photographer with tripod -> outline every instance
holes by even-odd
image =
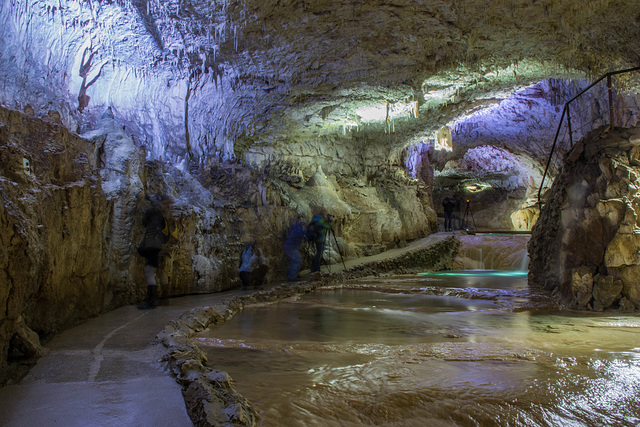
[[[331,229],[334,216],[330,214],[326,214],[326,219],[322,214],[318,214],[313,217],[311,222],[307,228],[307,238],[311,241],[315,243],[315,249],[316,251],[312,262],[311,273],[318,271],[320,271],[320,267],[322,260],[328,232]]]

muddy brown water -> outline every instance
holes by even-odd
[[[525,276],[507,272],[468,272],[362,279],[276,303],[246,308],[227,323],[200,333],[196,339],[207,351],[210,366],[230,373],[236,390],[248,398],[262,416],[260,426],[350,426],[354,425],[433,426],[637,426],[640,422],[640,316],[567,312],[555,309],[544,295],[528,288]]]

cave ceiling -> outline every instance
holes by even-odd
[[[636,0],[594,1],[514,0],[510,1],[458,0],[441,1],[281,0],[5,0],[0,6],[0,76],[3,81],[0,98],[4,105],[23,109],[28,104],[42,115],[52,108],[60,112],[64,124],[82,133],[108,106],[129,131],[154,157],[169,159],[239,159],[261,147],[278,147],[304,141],[365,139],[369,145],[383,144],[391,152],[429,139],[438,129],[495,105],[545,79],[578,79],[640,64],[640,9]]]

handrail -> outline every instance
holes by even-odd
[[[596,85],[606,78],[608,85],[609,97],[610,113],[611,117],[610,122],[613,127],[613,112],[611,86],[611,76],[640,70],[640,67],[635,67],[627,69],[608,72],[593,82],[575,96],[565,103],[556,133],[540,185],[537,196],[540,209],[542,209],[541,195],[543,187],[554,152],[556,147],[562,126],[564,122],[565,115],[567,116],[569,131],[570,132],[569,136],[572,147],[573,145],[571,131],[571,126],[569,110],[569,104],[577,99]]]

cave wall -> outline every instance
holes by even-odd
[[[174,163],[148,159],[146,147],[136,142],[115,119],[112,109],[107,109],[92,127],[79,136],[67,130],[53,110],[45,119],[35,117],[32,110],[25,112],[0,108],[0,191],[3,201],[0,211],[0,308],[0,381],[5,381],[20,367],[27,366],[41,350],[39,339],[48,339],[58,331],[110,309],[139,301],[146,291],[143,260],[135,251],[144,231],[141,223],[145,193],[162,193],[171,197],[171,224],[178,236],[166,246],[158,279],[161,297],[222,291],[239,285],[237,270],[244,243],[253,240],[262,248],[270,268],[268,281],[286,278],[286,263],[281,247],[288,227],[297,216],[306,221],[323,209],[335,215],[335,237],[326,253],[328,262],[375,253],[433,233],[436,221],[426,184],[406,173],[404,167],[377,167],[375,175],[365,176],[357,158],[350,160],[355,169],[334,175],[324,172],[323,165],[333,162],[329,154],[306,173],[298,169],[259,168],[234,162],[202,164],[184,162]],[[349,163],[344,155],[337,163]],[[29,161],[29,173],[25,170],[24,161]]]
[[[605,127],[592,132],[579,142],[567,156],[567,161],[563,170],[554,182],[548,199],[541,212],[539,221],[534,227],[528,248],[530,259],[529,282],[554,292],[558,299],[571,308],[601,311],[607,309],[640,310],[640,286],[637,279],[640,272],[640,256],[638,252],[640,241],[640,225],[638,196],[640,165],[640,129],[636,127],[627,129]]]
[[[0,104],[20,110],[31,109],[40,117],[55,109],[66,127],[81,134],[90,131],[107,107],[137,145],[145,146],[146,160],[197,163],[203,166],[231,161],[246,163],[258,171],[291,182],[290,175],[312,177],[321,158],[325,172],[343,186],[354,176],[367,187],[384,175],[402,173],[405,152],[430,141],[437,129],[447,128],[453,139],[453,153],[436,166],[429,159],[419,178],[435,187],[436,206],[450,187],[450,177],[458,184],[482,172],[496,190],[482,195],[469,194],[480,227],[506,229],[529,229],[537,215],[531,202],[562,103],[584,84],[555,80],[581,78],[613,65],[636,64],[638,56],[636,18],[626,11],[635,3],[621,0],[615,8],[599,1],[577,9],[567,0],[544,4],[526,1],[510,5],[480,1],[406,1],[359,3],[327,0],[310,2],[288,1],[128,0],[8,0],[0,5]],[[504,170],[465,168],[483,157],[491,146],[504,151],[496,157],[517,156],[519,160]],[[116,202],[114,214],[127,214],[133,203]],[[589,38],[571,29],[590,27]]]
[[[9,0],[0,2],[0,105],[16,110],[3,110],[2,149],[8,160],[2,164],[3,283],[1,303],[8,307],[2,321],[2,354],[30,352],[9,342],[19,335],[25,347],[30,327],[44,338],[69,324],[140,298],[144,290],[141,260],[134,252],[142,233],[140,222],[141,195],[148,191],[170,194],[178,238],[167,250],[160,282],[162,296],[217,291],[235,286],[237,257],[245,240],[258,239],[271,266],[270,281],[282,274],[281,238],[290,220],[298,214],[306,218],[323,207],[337,216],[337,241],[346,257],[372,254],[435,231],[437,216],[430,197],[447,186],[435,180],[434,161],[439,159],[429,138],[446,124],[508,98],[513,92],[547,78],[584,76],[618,64],[637,64],[638,35],[633,1],[593,2],[578,8],[570,0],[555,2],[488,3],[484,1],[390,2],[299,1],[119,0]],[[561,101],[552,97],[563,91],[542,88],[528,92],[554,106],[539,115],[529,96],[514,99],[495,121],[474,117],[451,130],[460,148],[441,164],[457,181],[481,171],[503,187],[479,205],[488,208],[476,214],[497,228],[507,227],[511,212],[522,212],[515,221],[526,229],[535,219],[534,207],[523,205],[539,174],[539,158]],[[502,169],[480,167],[481,160],[511,157],[518,158]],[[20,171],[22,158],[30,159],[34,173],[28,176]],[[530,114],[521,115],[521,105],[532,106]],[[340,258],[335,248],[328,253],[332,261]],[[591,28],[587,36],[573,28]],[[373,110],[379,118],[366,118]]]
[[[512,96],[470,116],[462,117],[449,127],[448,148],[435,159],[434,198],[438,204],[450,192],[461,195],[464,200],[468,200],[476,227],[480,229],[529,231],[537,219],[537,193],[564,104],[588,84],[583,81],[572,81],[548,79],[515,92]],[[557,151],[563,151],[567,145],[560,143]],[[581,118],[576,114],[576,122]]]
[[[59,117],[44,121],[15,111],[0,109],[0,192],[3,202],[0,207],[0,308],[0,379],[4,379],[8,358],[20,358],[38,350],[36,343],[16,342],[16,334],[26,326],[44,338],[59,329],[100,313],[108,290],[108,274],[102,258],[108,246],[105,234],[109,208],[93,163],[86,153],[86,141],[68,132],[58,123]],[[30,174],[24,172],[23,159],[29,160]]]

